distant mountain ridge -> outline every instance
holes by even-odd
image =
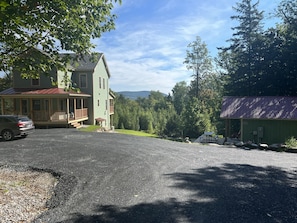
[[[119,91],[121,92],[116,92],[116,93],[121,95],[132,100],[136,100],[138,98],[148,98],[151,93],[151,91]],[[163,93],[165,97],[167,95]]]
[[[152,91],[119,91],[121,92],[116,92],[119,94],[125,97],[130,99],[135,100],[140,97],[141,98],[148,98],[151,92]]]

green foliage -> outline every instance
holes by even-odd
[[[286,146],[288,146],[290,148],[296,148],[297,146],[297,139],[296,138],[292,136],[293,137],[288,138],[285,142]]]
[[[258,73],[258,65],[262,59],[258,53],[262,46],[261,38],[262,28],[263,12],[259,12],[257,8],[259,3],[257,0],[254,5],[251,0],[242,0],[233,8],[238,14],[230,17],[234,20],[237,20],[239,24],[233,28],[234,32],[231,39],[228,41],[231,43],[229,47],[220,48],[221,51],[219,56],[223,61],[220,65],[224,68],[230,77],[230,81],[227,87],[230,95],[255,95],[255,88],[254,81]]]
[[[189,89],[185,81],[184,81],[177,83],[172,90],[173,94],[172,100],[173,102],[174,107],[177,114],[179,115],[184,111],[187,101],[189,97],[188,98],[189,93]]]
[[[138,131],[138,130],[147,132],[152,133],[162,134],[166,124],[168,118],[173,110],[173,106],[172,105],[162,93],[152,91],[149,98],[139,98],[135,101],[126,98],[121,95],[117,95],[115,101],[115,109],[114,122],[115,128],[134,130]]]
[[[0,92],[13,86],[13,79],[12,79],[13,77],[11,72],[8,73],[7,73],[2,77],[0,77]]]
[[[297,68],[297,34],[297,8],[296,1],[288,0],[282,0],[274,14],[280,18],[282,23],[263,31],[263,12],[258,10],[259,1],[243,0],[238,3],[234,9],[237,14],[230,18],[237,21],[240,24],[233,28],[234,32],[231,39],[229,39],[230,45],[227,47],[220,48],[219,56],[217,61],[220,67],[222,72],[226,77],[226,92],[228,95],[245,96],[256,96],[260,95],[269,96],[297,96],[296,88],[297,82],[296,76]]]
[[[91,41],[94,38],[99,38],[103,32],[109,31],[115,28],[115,15],[111,13],[115,3],[122,1],[118,0],[112,0],[102,1],[92,0],[84,1],[62,0],[7,0],[1,1],[0,8],[1,13],[0,16],[0,42],[1,46],[0,51],[0,71],[8,71],[12,68],[21,70],[21,73],[27,78],[33,77],[34,78],[41,74],[46,74],[54,67],[61,69],[66,68],[67,58],[60,58],[58,52],[62,51],[71,51],[75,53],[80,57],[85,54],[89,54],[94,47]],[[41,52],[36,54],[37,47]]]
[[[186,52],[186,57],[184,63],[185,63],[188,70],[192,70],[194,79],[192,82],[192,89],[195,89],[193,96],[199,97],[200,85],[200,80],[211,71],[212,67],[212,61],[209,55],[208,50],[206,45],[201,39],[198,35],[195,41],[191,42],[188,46],[188,50]]]

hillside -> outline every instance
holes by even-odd
[[[151,91],[122,91],[120,92],[115,92],[118,94],[123,95],[123,96],[132,100],[136,100],[138,97],[143,98],[148,98],[149,94],[150,96]]]

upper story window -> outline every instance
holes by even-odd
[[[34,86],[40,86],[40,79],[31,79],[31,85]]]
[[[105,79],[103,77],[103,89],[105,89]]]
[[[79,77],[79,87],[82,88],[87,88],[87,74],[80,74]]]
[[[101,89],[101,83],[102,85],[101,81],[101,77],[99,77],[99,89]]]

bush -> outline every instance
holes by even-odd
[[[295,147],[296,149],[297,145],[297,139],[294,137],[292,136],[286,140],[285,143],[289,148],[294,148]]]

